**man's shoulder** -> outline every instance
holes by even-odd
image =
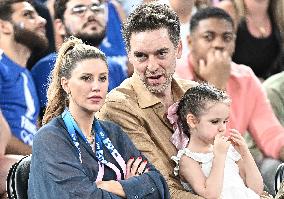
[[[198,83],[194,81],[180,78],[176,77],[174,79],[180,87],[184,90],[186,90],[194,86],[198,85]]]
[[[265,89],[269,89],[278,90],[284,91],[284,71],[280,73],[278,73],[270,77],[263,82],[263,85]]]

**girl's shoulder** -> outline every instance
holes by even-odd
[[[179,163],[181,159],[184,155],[196,161],[197,162],[204,164],[205,163],[212,161],[214,157],[213,152],[205,153],[200,153],[194,152],[187,148],[186,148],[179,150],[176,156],[172,156],[171,159],[176,163],[176,167],[174,169],[174,174],[177,175],[178,175],[179,169]]]
[[[179,150],[176,156],[173,156],[172,158],[175,162],[175,160],[180,161],[181,157],[184,155],[191,158],[196,161],[201,163],[205,163],[211,161],[213,158],[214,157],[213,152],[203,153],[194,152],[187,148],[185,148],[180,150]]]

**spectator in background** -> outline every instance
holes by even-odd
[[[182,1],[170,0],[158,0],[158,2],[167,4],[168,5],[176,12],[179,18],[181,24],[180,29],[181,41],[183,46],[182,51],[182,57],[185,57],[188,53],[187,36],[189,32],[189,24],[192,14],[194,11],[195,1],[193,0]],[[178,59],[177,61],[177,65],[181,64],[178,62],[182,59]]]
[[[6,155],[5,152],[7,145],[11,137],[11,132],[9,126],[7,122],[0,111],[0,166],[0,199],[5,199],[6,191],[6,179],[9,171],[12,165],[22,158],[22,156],[18,155]]]
[[[33,137],[36,132],[39,109],[38,99],[34,83],[29,71],[26,68],[27,61],[33,50],[43,51],[48,47],[48,42],[45,36],[45,28],[46,20],[39,16],[32,5],[26,0],[1,0],[0,5],[0,61],[0,107],[4,116],[7,121],[12,132],[12,138],[8,144],[7,151],[13,154],[30,154]]]
[[[57,0],[54,5],[55,19],[55,30],[62,38],[67,38],[72,35],[83,40],[85,42],[96,47],[100,45],[104,38],[106,33],[106,5],[103,1],[99,0]],[[43,115],[44,111],[47,101],[47,96],[46,92],[50,73],[54,67],[54,65],[57,55],[56,53],[52,53],[47,56],[41,59],[33,68],[31,72],[33,76],[35,83],[40,102],[41,112],[41,118]],[[118,86],[126,77],[126,76],[121,66],[116,62],[111,59],[108,59],[109,69],[109,91],[114,88]]]
[[[283,127],[284,127],[284,70],[283,72],[276,74],[270,77],[263,82],[264,89],[265,89],[269,100],[271,104],[275,114],[279,120]]]
[[[238,26],[235,51],[232,58],[235,63],[242,64],[246,65],[252,68],[257,77],[263,80],[275,73],[280,72],[280,69],[276,67],[275,62],[281,51],[282,45],[280,31],[279,32],[280,25],[275,10],[280,9],[276,7],[276,2],[279,0],[265,0],[261,1],[255,0],[235,0],[239,10],[240,14],[240,22]]]
[[[249,131],[257,145],[268,158],[261,161],[260,170],[263,174],[264,180],[269,189],[269,193],[273,193],[275,170],[280,162],[279,160],[284,160],[284,129],[280,124],[273,112],[260,82],[251,69],[244,65],[238,65],[231,61],[231,57],[234,51],[235,33],[232,19],[224,10],[217,8],[207,8],[198,12],[192,17],[190,27],[190,35],[188,39],[188,43],[190,47],[190,53],[181,71],[176,71],[176,75],[182,78],[192,80],[209,82],[218,88],[226,90],[232,99],[231,112],[228,125],[228,128],[235,128],[242,134]]]
[[[237,33],[237,30],[240,18],[239,13],[239,12],[238,8],[236,4],[236,0],[223,0],[218,2],[217,2],[215,6],[224,10],[228,13],[233,20],[234,24],[234,28]]]
[[[40,51],[34,50],[31,55],[27,63],[27,68],[30,70],[34,65],[40,59],[45,56],[55,51],[55,42],[54,33],[53,22],[50,14],[49,11],[45,5],[36,1],[33,1],[32,4],[39,15],[39,16],[43,17],[46,21],[45,30],[46,28],[46,36],[48,40],[48,48],[44,51]]]
[[[110,60],[112,60],[118,63],[122,66],[123,70],[127,76],[132,74],[130,66],[128,63],[127,54],[125,49],[125,45],[123,39],[121,31],[122,27],[122,22],[126,20],[126,15],[121,5],[118,1],[114,0],[107,0],[106,3],[107,8],[106,8],[108,15],[106,16],[107,18],[106,33],[105,37],[99,47],[105,54],[108,58]]]

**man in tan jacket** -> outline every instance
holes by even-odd
[[[170,139],[173,133],[173,128],[166,116],[169,106],[178,101],[187,89],[195,85],[195,82],[175,79],[173,75],[175,71],[176,59],[180,58],[182,47],[180,39],[180,24],[176,13],[167,6],[154,3],[149,4],[144,4],[136,8],[128,18],[127,22],[124,24],[123,33],[126,44],[129,60],[134,65],[134,72],[133,76],[124,81],[119,87],[108,94],[105,104],[98,115],[99,118],[113,121],[121,126],[128,134],[138,149],[144,153],[155,166],[159,169],[166,179],[170,190],[171,198],[199,198],[197,196],[185,191],[180,184],[179,179],[173,176],[174,163],[170,158],[177,153],[175,146],[171,143]]]

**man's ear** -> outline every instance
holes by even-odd
[[[3,34],[12,34],[13,32],[13,26],[11,22],[9,21],[1,20],[0,18],[0,32]]]
[[[58,34],[62,37],[65,37],[66,33],[66,29],[64,24],[61,19],[55,19],[54,22],[54,26],[56,34]]]
[[[193,114],[189,113],[186,118],[187,118],[187,124],[188,124],[190,128],[195,128],[198,123],[198,120]]]

